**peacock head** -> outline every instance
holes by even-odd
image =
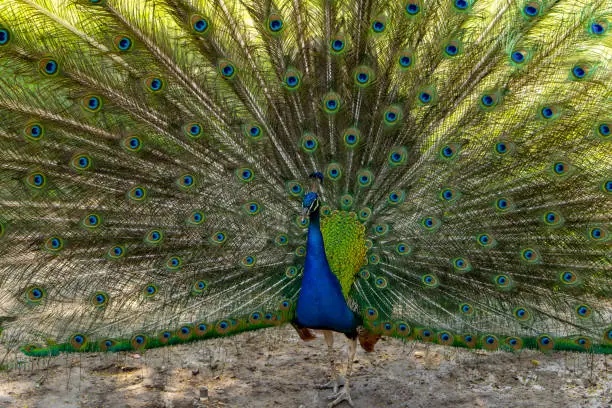
[[[313,180],[312,191],[308,193],[304,196],[302,204],[303,208],[302,218],[304,219],[311,214],[316,213],[319,209],[320,205],[320,201],[319,197],[317,193],[318,189],[318,184],[323,181],[323,174],[320,172],[315,172],[310,174],[309,178]]]
[[[304,196],[302,204],[303,208],[303,212],[302,215],[303,219],[318,211],[320,206],[320,200],[318,194],[315,192],[309,192]]]

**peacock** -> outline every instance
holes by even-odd
[[[368,352],[382,336],[465,348],[517,352],[524,348],[612,354],[612,159],[611,150],[612,104],[612,4],[604,0],[151,0],[1,0],[0,13],[0,343],[36,358],[70,352],[142,351],[292,323],[304,341],[322,331],[329,350],[333,406],[350,399],[349,378],[358,342]],[[344,381],[334,367],[333,332],[349,338],[348,364]]]

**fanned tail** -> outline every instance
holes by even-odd
[[[374,338],[379,334],[466,347],[515,350],[525,347],[610,353],[612,349],[612,268],[610,255],[612,163],[609,153],[611,120],[610,73],[612,11],[608,2],[421,0],[392,1],[211,1],[155,0],[142,3],[125,0],[15,1],[0,3],[0,340],[35,356],[77,351],[142,349],[232,334],[293,321],[305,249],[307,223],[300,218],[300,199],[309,189],[308,174],[322,171],[322,230],[330,263]]]

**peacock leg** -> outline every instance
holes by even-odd
[[[335,366],[333,344],[333,332],[325,330],[323,332],[326,343],[328,347],[328,355],[330,363],[331,373],[331,380],[324,384],[318,385],[317,388],[322,389],[327,389],[332,388],[335,395],[338,393],[338,379],[336,370]]]
[[[349,348],[348,359],[345,377],[345,382],[343,387],[341,391],[333,395],[328,399],[335,399],[330,403],[328,404],[328,408],[331,408],[339,404],[343,401],[347,401],[347,402],[352,408],[353,404],[350,394],[350,390],[349,379],[351,374],[352,366],[353,361],[355,357],[357,344],[357,338],[353,338],[355,339],[350,339]]]

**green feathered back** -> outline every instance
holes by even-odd
[[[610,353],[612,349],[612,269],[610,240],[612,212],[611,98],[612,10],[608,2],[467,0],[349,1],[11,0],[0,6],[0,342],[33,355],[56,354],[61,351],[136,350],[221,336],[292,322],[300,283],[308,223],[301,219],[301,197],[310,190],[308,174],[322,171],[323,230],[331,265],[370,332],[464,347],[513,350],[525,347]]]

